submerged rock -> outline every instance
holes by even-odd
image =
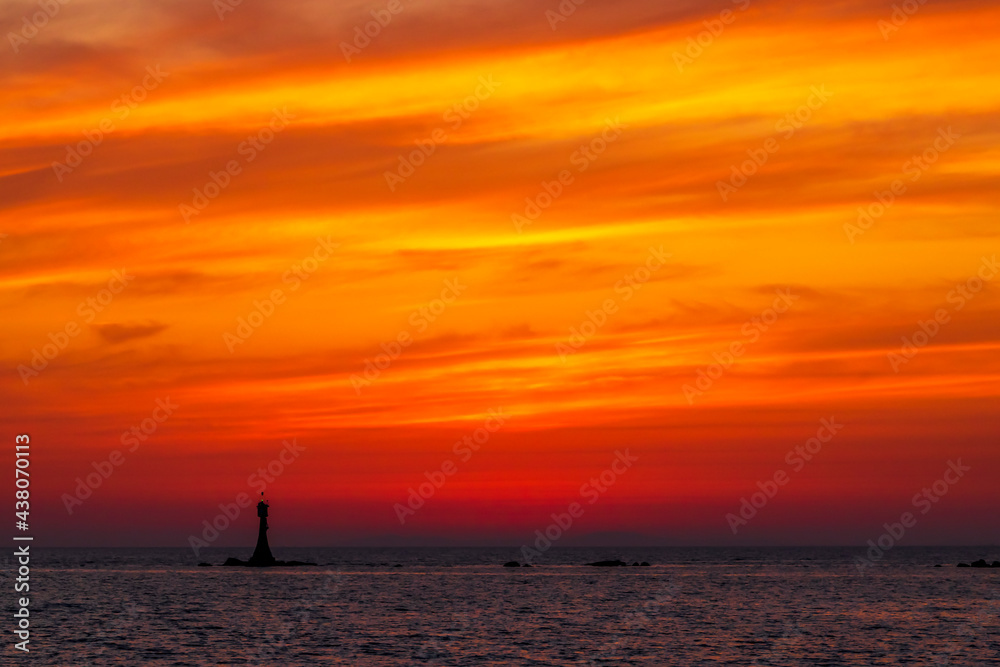
[[[643,562],[639,564],[642,566],[650,566],[650,563],[643,561]]]
[[[967,563],[959,563],[958,562],[957,567],[962,568],[967,568],[971,566]]]
[[[520,567],[520,563],[516,561],[509,561],[504,564],[503,567]]]
[[[586,564],[589,566],[604,567],[610,567],[627,566],[627,563],[619,560],[606,560],[603,561],[594,562]]]
[[[205,562],[201,562],[197,565],[200,567],[210,567],[213,565],[210,563]]]

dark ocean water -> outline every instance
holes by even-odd
[[[519,557],[514,549],[274,549],[278,558],[317,561],[321,567],[283,569],[199,568],[188,549],[53,549],[36,551],[32,560],[30,657],[14,650],[9,613],[1,662],[5,665],[662,665],[1000,665],[1000,569],[955,568],[957,561],[1000,559],[996,548],[897,548],[862,573],[854,565],[859,549],[554,548],[532,569],[501,568],[502,563]],[[581,564],[609,558],[650,562],[652,567],[592,568]],[[10,560],[4,566],[5,609],[14,609]],[[200,559],[218,564],[238,550],[205,552]]]

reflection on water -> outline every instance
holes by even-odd
[[[1000,570],[957,569],[955,562],[1000,555],[967,549],[896,549],[883,562],[859,575],[852,562],[855,551],[839,549],[552,549],[536,569],[501,568],[500,564],[518,556],[513,549],[283,549],[276,557],[319,562],[321,567],[288,569],[198,568],[184,549],[42,550],[32,564],[32,664],[37,665],[615,665],[1000,665]],[[607,558],[653,562],[649,568],[587,568],[579,564]],[[219,564],[229,553],[217,552],[200,557]],[[9,568],[2,584],[10,591]]]

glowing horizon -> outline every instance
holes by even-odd
[[[997,502],[998,294],[998,109],[995,56],[1000,8],[984,2],[928,3],[901,19],[890,3],[806,7],[783,1],[584,4],[556,20],[557,3],[453,6],[433,0],[323,6],[300,2],[271,7],[188,2],[118,6],[92,0],[66,3],[29,39],[18,31],[37,4],[10,4],[3,76],[0,182],[6,216],[0,226],[4,427],[10,433],[30,432],[39,463],[33,484],[40,535],[53,544],[188,545],[188,537],[240,493],[256,494],[247,479],[294,441],[306,448],[266,486],[283,544],[528,540],[627,448],[639,458],[581,517],[567,543],[591,533],[623,530],[666,544],[858,544],[877,535],[958,459],[972,469],[915,527],[912,544],[996,541],[982,523],[982,508]],[[735,535],[725,519],[780,469],[791,474],[787,484]],[[843,426],[800,471],[785,460],[831,417]],[[456,470],[403,522],[394,508],[450,460]],[[118,450],[122,463],[68,511],[66,498]],[[455,448],[500,409],[507,418],[465,461]],[[217,544],[245,544],[255,528],[248,512]],[[352,42],[375,10],[384,24],[363,48]]]

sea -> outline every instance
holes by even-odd
[[[9,556],[3,570],[3,590],[7,592],[2,665],[160,665],[183,666],[250,665],[680,665],[977,666],[1000,665],[1000,569],[956,568],[957,562],[1000,559],[998,548],[896,548],[862,567],[863,549],[821,548],[550,548],[531,568],[502,566],[521,557],[518,548],[274,548],[276,558],[316,562],[318,566],[262,569],[218,566],[229,556],[248,557],[238,550],[208,549],[196,560],[189,549],[33,549],[30,578],[30,654],[15,650],[13,568]],[[628,562],[626,567],[592,567],[586,563],[612,559]]]

